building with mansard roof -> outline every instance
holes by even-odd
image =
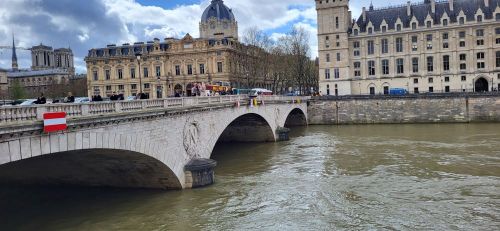
[[[352,19],[348,0],[316,0],[318,23],[320,89],[323,94],[334,95],[373,94],[390,94],[390,89],[399,88],[405,89],[410,93],[437,92],[490,91],[500,90],[500,0],[428,0],[418,3],[409,2],[405,5],[376,8],[372,5],[363,9],[360,18]]]
[[[127,96],[134,96],[142,92],[150,98],[161,98],[177,94],[192,95],[193,87],[197,85],[219,84],[228,85],[232,87],[249,87],[242,85],[242,68],[237,58],[247,54],[247,47],[238,41],[238,28],[236,19],[231,9],[226,6],[222,0],[213,0],[204,12],[199,23],[200,38],[194,38],[188,34],[181,39],[167,38],[161,40],[156,38],[152,41],[146,42],[127,43],[118,46],[114,44],[109,45],[105,48],[91,49],[85,59],[87,66],[88,86],[89,96],[94,95],[109,96],[115,92]],[[271,83],[266,83],[263,78],[255,77],[259,79],[254,87],[267,87]]]

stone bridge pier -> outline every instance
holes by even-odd
[[[198,178],[210,178],[210,172],[201,173],[193,161],[210,159],[213,149],[218,142],[276,142],[278,137],[277,129],[290,126],[307,125],[307,107],[305,99],[301,101],[290,98],[279,98],[259,99],[259,106],[251,107],[240,97],[227,100],[221,99],[213,103],[209,100],[207,105],[190,99],[175,106],[165,101],[151,104],[156,106],[149,108],[143,106],[136,110],[123,111],[124,107],[129,109],[131,105],[114,105],[122,111],[104,110],[104,112],[93,113],[94,104],[81,107],[92,112],[86,115],[78,113],[68,119],[68,131],[45,135],[42,130],[42,122],[36,119],[15,121],[3,121],[0,125],[0,183],[39,184],[60,184],[141,188],[178,189],[196,187],[198,183],[193,174],[201,174]],[[57,109],[47,107],[34,110],[53,111]],[[201,163],[210,166],[214,163]],[[240,106],[236,106],[236,102],[240,102]]]

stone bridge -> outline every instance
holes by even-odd
[[[273,142],[278,140],[277,130],[294,125],[307,125],[307,98],[273,96],[256,98],[258,105],[254,106],[250,104],[247,96],[223,96],[217,97],[176,98],[138,101],[105,102],[84,104],[60,104],[26,107],[14,107],[0,108],[0,183],[41,184],[61,184],[95,186],[176,189],[194,187],[192,172],[186,170],[186,165],[196,159],[210,159],[212,151],[218,142]],[[66,111],[68,128],[65,132],[47,134],[43,132],[43,113]]]

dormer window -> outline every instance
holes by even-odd
[[[373,32],[373,28],[369,27],[371,28],[368,28],[368,34],[372,34]]]
[[[429,28],[431,28],[432,24],[432,22],[431,21],[427,21],[426,23],[426,27]]]
[[[354,29],[354,35],[357,36],[359,32],[358,33],[358,29]]]
[[[500,21],[500,13],[498,13],[495,15],[496,21]]]
[[[412,24],[412,30],[416,30],[417,28],[417,24],[418,23],[414,22]]]
[[[384,34],[387,30],[387,27],[386,26],[382,26],[382,31]]]
[[[399,31],[401,31],[402,27],[401,24],[397,24],[396,26],[396,30]]]
[[[448,19],[443,19],[442,25],[444,26],[448,26]]]
[[[460,17],[459,20],[459,24],[461,25],[465,24],[465,18],[464,17]]]
[[[477,18],[477,22],[482,22],[483,20],[483,16],[482,15],[478,15]]]

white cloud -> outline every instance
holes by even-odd
[[[186,33],[190,33],[194,38],[199,36],[199,22],[204,9],[210,4],[210,0],[201,0],[196,4],[183,4],[167,9],[155,6],[144,6],[133,0],[88,0],[84,1],[66,0],[51,1],[33,0],[1,0],[0,13],[0,45],[8,47],[11,43],[11,33],[16,32],[16,46],[29,47],[42,43],[56,48],[71,45],[75,55],[75,64],[78,72],[85,72],[85,64],[83,59],[87,54],[88,49],[104,47],[108,44],[118,44],[152,40],[152,38],[181,37]],[[291,25],[300,26],[310,33],[311,56],[315,57],[317,53],[317,36],[315,3],[311,0],[289,0],[285,1],[255,0],[225,0],[225,4],[232,8],[238,22],[240,34],[248,28],[255,26],[269,33],[272,39],[276,39],[291,29]],[[353,17],[357,17],[361,12],[361,6],[369,7],[370,1],[366,0],[350,0],[350,7],[353,12]],[[27,68],[31,65],[30,52],[18,50],[19,62],[22,68]],[[6,68],[10,67],[10,50],[0,50],[0,67]],[[373,2],[375,7],[380,7],[390,4],[405,4],[407,0],[394,0],[389,3],[378,1]]]

